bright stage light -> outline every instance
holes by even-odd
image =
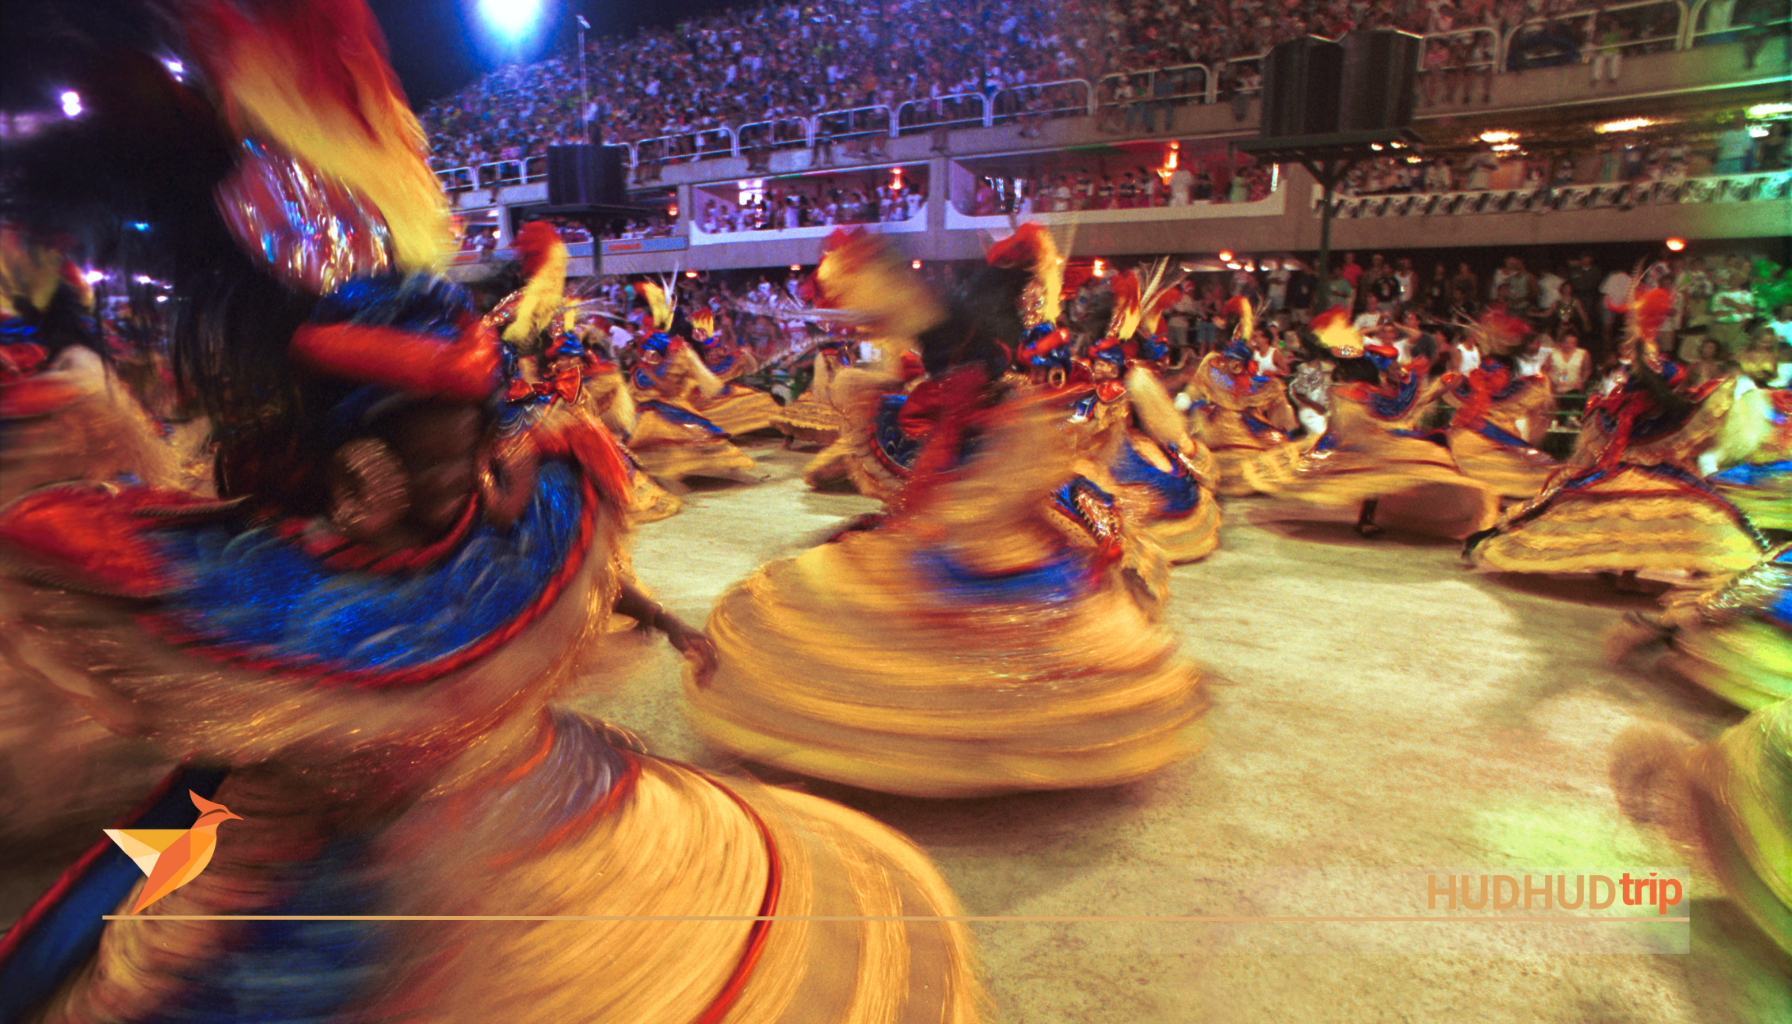
[[[1647,127],[1655,123],[1651,119],[1637,117],[1607,122],[1596,127],[1596,131],[1603,134],[1622,132],[1636,130]]]
[[[1516,132],[1505,130],[1487,130],[1478,135],[1480,140],[1490,144],[1512,142],[1518,137]]]
[[[513,45],[521,42],[533,34],[542,19],[545,4],[544,0],[477,0],[476,8],[487,29],[498,41]]]
[[[693,270],[687,270],[684,276],[688,279],[695,279],[699,276],[697,271]]]
[[[1681,251],[1685,248],[1686,244],[1685,240],[1678,238],[1671,238],[1666,240],[1665,245],[1671,251],[1677,252]]]
[[[911,268],[915,270],[920,270],[922,267],[922,260],[916,259],[911,261]]]
[[[62,110],[66,117],[73,118],[77,117],[82,113],[83,109],[81,98],[77,92],[71,91],[63,91],[59,98]]]
[[[1792,113],[1792,103],[1766,103],[1750,107],[1747,112],[1750,118],[1769,118]]]

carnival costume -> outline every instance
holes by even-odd
[[[611,437],[575,402],[510,397],[515,361],[458,288],[427,273],[447,240],[444,200],[417,147],[421,136],[383,61],[373,16],[358,3],[322,2],[277,11],[216,3],[188,10],[189,60],[222,95],[222,117],[147,54],[107,52],[80,86],[96,133],[58,183],[28,173],[37,190],[90,199],[109,176],[159,172],[127,211],[167,241],[173,290],[207,309],[176,334],[207,402],[221,409],[264,409],[270,421],[230,437],[222,452],[223,501],[156,488],[64,486],[35,491],[0,511],[0,542],[17,656],[84,699],[107,725],[164,743],[190,765],[129,826],[191,826],[190,793],[234,811],[206,871],[130,920],[103,921],[142,885],[141,872],[110,845],[83,859],[0,944],[0,1017],[43,1021],[556,1020],[619,1022],[971,1021],[976,1015],[965,933],[948,890],[921,853],[881,824],[813,797],[718,778],[631,750],[602,725],[547,704],[602,641],[607,613],[627,592],[618,572],[627,472]],[[601,922],[467,921],[415,925],[342,916],[588,916]],[[275,920],[160,921],[166,915],[273,915]]]
[[[673,311],[663,290],[649,281],[635,286],[648,305],[653,331],[638,341],[639,358],[627,375],[636,412],[636,427],[625,440],[645,471],[657,480],[673,485],[690,476],[755,481],[753,459],[727,440],[727,431],[697,411],[703,397],[719,394],[723,387],[684,339],[673,335]]]
[[[83,480],[106,484],[133,482],[169,487],[185,478],[181,461],[152,416],[135,401],[95,351],[103,344],[92,321],[92,295],[75,265],[61,252],[9,228],[0,228],[0,506],[46,484]],[[127,740],[104,729],[67,696],[9,658],[0,656],[0,856],[19,863],[62,855],[90,844],[94,829],[110,823],[140,800],[141,793],[168,771],[168,759],[140,741]],[[0,618],[10,617],[6,596],[0,594]]]
[[[1233,497],[1244,496],[1255,492],[1242,473],[1245,464],[1285,443],[1298,422],[1294,410],[1277,378],[1252,375],[1252,355],[1245,343],[1250,336],[1254,319],[1248,301],[1241,297],[1233,299],[1227,308],[1236,319],[1232,342],[1222,350],[1204,356],[1183,393],[1190,401],[1188,416],[1191,432],[1214,456],[1218,464],[1218,494]]]
[[[1335,309],[1314,320],[1314,335],[1338,362],[1339,381],[1333,385],[1325,433],[1316,437],[1284,444],[1244,465],[1242,472],[1252,490],[1326,507],[1360,507],[1358,531],[1368,534],[1380,531],[1374,520],[1379,508],[1446,536],[1463,537],[1488,526],[1497,516],[1499,495],[1492,487],[1463,475],[1440,434],[1419,429],[1433,406],[1457,380],[1451,377],[1426,378],[1427,364],[1421,359],[1408,368],[1399,367],[1394,348],[1367,344],[1347,323],[1342,309]]]
[[[846,416],[843,410],[847,397],[839,379],[842,373],[854,365],[849,338],[828,337],[815,345],[812,377],[807,388],[773,417],[773,425],[793,444],[824,448],[836,441],[847,426]]]
[[[694,399],[698,413],[730,437],[770,430],[774,425],[781,408],[771,395],[742,383],[739,379],[758,368],[750,350],[716,335],[714,314],[708,310],[697,310],[690,314],[690,343],[704,365],[721,385],[717,390],[700,392]]]
[[[1172,563],[1196,562],[1218,546],[1221,516],[1213,485],[1220,472],[1214,455],[1192,436],[1151,366],[1166,355],[1154,338],[1163,307],[1179,293],[1162,283],[1164,267],[1160,264],[1144,286],[1132,271],[1116,276],[1112,290],[1114,303],[1107,334],[1091,348],[1090,370],[1097,379],[1095,396],[1076,414],[1095,458],[1078,468],[1117,496],[1124,512]]]
[[[1123,571],[1121,521],[1088,481],[1073,476],[1060,394],[1016,392],[1002,377],[1028,271],[992,266],[953,302],[953,314],[922,336],[923,361],[930,375],[903,402],[898,424],[922,443],[889,517],[792,558],[772,563],[724,595],[708,622],[719,665],[710,682],[688,678],[685,692],[698,730],[708,741],[750,759],[861,787],[916,796],[944,797],[1123,783],[1157,770],[1189,751],[1188,731],[1206,706],[1196,667],[1179,656],[1172,636],[1151,624],[1137,589]],[[1080,525],[1087,516],[1099,521],[1094,535]]]
[[[1756,394],[1757,398],[1770,425],[1766,438],[1748,458],[1709,477],[1719,493],[1742,509],[1756,526],[1768,530],[1792,531],[1792,390],[1780,389]]]
[[[1658,289],[1633,297],[1625,346],[1629,369],[1622,384],[1607,395],[1590,399],[1574,454],[1531,501],[1509,512],[1491,531],[1470,540],[1465,556],[1477,567],[1499,571],[1546,573],[1634,572],[1638,571],[1728,573],[1752,566],[1767,545],[1745,515],[1704,479],[1709,473],[1757,448],[1768,425],[1746,381],[1728,377],[1699,386],[1688,385],[1686,370],[1656,353],[1654,337],[1672,302],[1666,292]]]
[[[1444,400],[1456,409],[1447,432],[1448,446],[1463,474],[1495,488],[1503,498],[1525,500],[1538,493],[1558,464],[1534,445],[1549,428],[1556,408],[1550,381],[1543,375],[1521,376],[1511,355],[1522,345],[1530,327],[1504,313],[1492,312],[1467,327],[1481,354],[1480,363],[1456,386],[1445,391]]]
[[[619,365],[590,352],[579,339],[581,304],[567,302],[564,285],[568,253],[556,230],[544,221],[526,223],[514,241],[526,283],[499,302],[485,318],[516,355],[515,374],[505,398],[512,403],[561,401],[581,406],[617,438],[628,438],[637,428],[636,411]],[[666,519],[681,509],[683,500],[655,484],[626,445],[620,445],[630,482],[629,522],[638,524]]]

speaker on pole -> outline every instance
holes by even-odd
[[[1263,69],[1262,136],[1268,138],[1330,134],[1339,131],[1339,93],[1345,48],[1341,43],[1307,35],[1276,46],[1265,57]]]
[[[1337,130],[1348,132],[1382,130],[1408,127],[1413,119],[1415,78],[1421,57],[1422,41],[1418,35],[1387,29],[1352,30],[1342,39],[1342,71],[1339,91],[1340,106]]]
[[[624,205],[625,200],[624,147],[569,144],[549,146],[547,156],[548,203],[552,206]]]

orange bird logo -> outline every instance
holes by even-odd
[[[223,806],[189,791],[192,801],[201,814],[191,829],[106,829],[107,836],[134,861],[147,878],[130,913],[137,914],[156,901],[197,878],[209,864],[215,851],[217,827],[226,820],[244,820]]]

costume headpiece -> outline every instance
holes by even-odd
[[[986,261],[991,266],[1024,270],[1031,278],[1022,293],[1020,311],[1023,324],[1029,330],[1042,324],[1055,324],[1060,314],[1060,299],[1064,286],[1063,261],[1049,233],[1038,223],[1030,221],[1021,225],[1012,235],[992,245],[986,253]]]
[[[715,317],[713,311],[703,307],[691,313],[688,317],[691,331],[691,342],[703,342],[713,337],[715,333]]]
[[[1659,357],[1657,335],[1672,309],[1673,298],[1665,288],[1653,288],[1639,293],[1633,290],[1627,314],[1626,332],[1621,349],[1622,354],[1632,360],[1653,364]]]
[[[1253,357],[1248,343],[1255,329],[1255,311],[1246,297],[1237,295],[1226,303],[1225,311],[1233,320],[1233,329],[1229,340],[1223,351],[1228,357],[1248,364]]]
[[[1463,325],[1482,354],[1494,357],[1509,356],[1523,346],[1527,338],[1533,333],[1533,329],[1526,321],[1499,310],[1490,310],[1477,319]]]
[[[1319,343],[1332,353],[1334,357],[1342,359],[1355,359],[1364,357],[1367,345],[1363,335],[1352,325],[1346,307],[1336,305],[1314,318],[1310,325],[1310,330]]]
[[[495,327],[501,327],[502,339],[513,345],[524,346],[556,321],[565,319],[564,290],[568,251],[556,230],[546,222],[536,221],[528,223],[516,234],[515,247],[520,258],[525,282],[523,286],[500,302],[485,319]]]
[[[654,331],[660,333],[668,332],[672,324],[673,312],[665,291],[659,284],[651,281],[641,281],[634,284],[634,289],[646,304]]]
[[[913,339],[945,316],[937,299],[909,268],[901,264],[877,238],[859,229],[838,229],[826,239],[820,261],[809,284],[816,306],[829,310],[853,314],[853,319],[888,339]]]

